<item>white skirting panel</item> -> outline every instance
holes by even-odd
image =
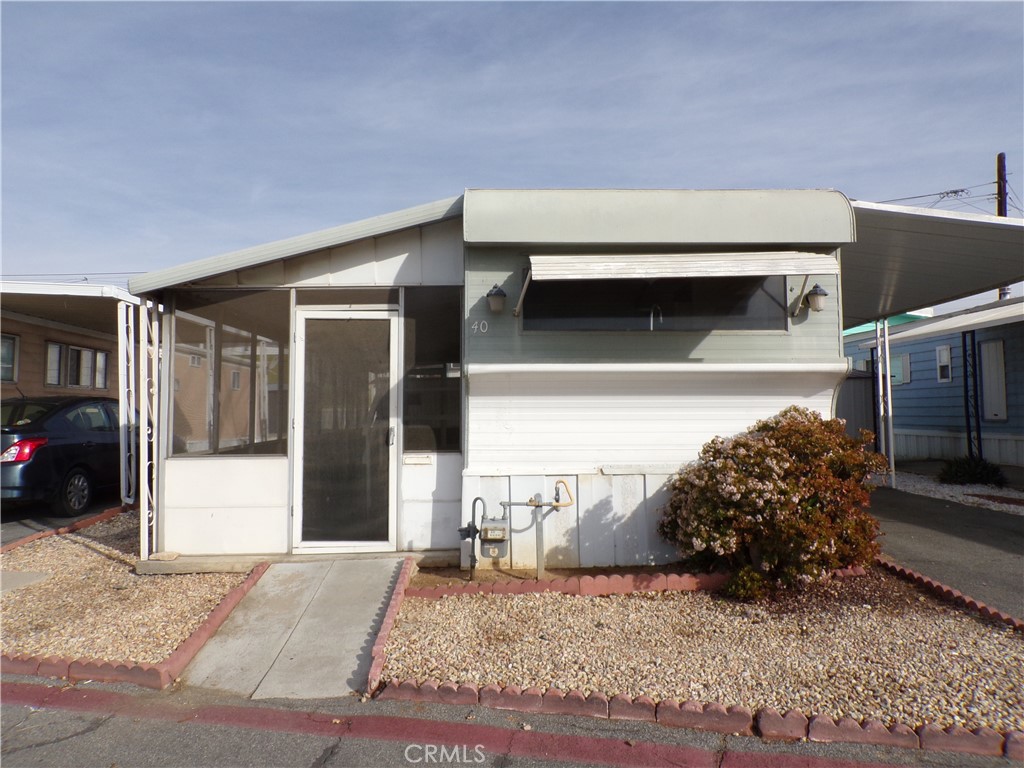
[[[463,519],[470,521],[474,497],[483,498],[488,516],[501,516],[501,501],[524,502],[539,493],[544,501],[552,501],[556,480],[566,480],[576,502],[565,508],[544,508],[543,533],[545,566],[549,568],[568,568],[664,564],[677,559],[676,551],[659,538],[657,527],[662,508],[669,496],[667,486],[672,476],[664,474],[565,475],[465,476],[463,488]],[[532,570],[537,566],[537,526],[532,507],[516,506],[510,509],[512,533],[508,557],[497,560],[479,558],[478,568],[508,568]],[[468,568],[468,544],[463,544],[462,566]],[[478,526],[483,506],[477,505]]]
[[[896,430],[895,432],[895,452],[897,460],[951,459],[967,455],[967,442],[965,432],[942,432],[922,430]],[[982,450],[985,459],[993,463],[1014,466],[1024,466],[1024,435],[998,435],[986,434],[983,427],[982,434]]]
[[[398,515],[398,549],[403,551],[454,550],[459,548],[458,529],[461,525],[462,453],[407,453],[402,458],[400,504]]]
[[[168,460],[163,464],[165,494],[158,512],[158,529],[157,551],[177,552],[184,555],[261,554],[286,553],[289,547],[288,458],[282,457],[251,456],[247,457],[192,457]]]

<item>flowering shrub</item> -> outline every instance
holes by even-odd
[[[675,545],[690,565],[709,570],[725,567],[735,575],[725,591],[737,597],[758,598],[765,583],[789,588],[823,578],[836,568],[869,563],[878,552],[878,524],[864,509],[869,501],[869,474],[886,470],[883,457],[865,449],[874,437],[864,430],[859,441],[846,436],[843,420],[824,420],[817,413],[793,405],[771,418],[756,423],[749,431],[728,439],[716,437],[703,447],[697,462],[681,470],[671,483],[672,495],[659,526],[659,534]]]

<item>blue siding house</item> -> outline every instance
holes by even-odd
[[[968,455],[971,448],[977,449],[979,433],[982,457],[997,464],[1024,466],[1024,298],[990,303],[964,312],[907,323],[890,332],[890,346],[895,458],[900,459],[945,459]],[[876,356],[874,332],[848,333],[843,343],[854,371],[872,371]],[[973,350],[975,376],[968,364],[965,388],[964,346],[970,359]],[[969,446],[968,435],[975,437],[974,446]]]

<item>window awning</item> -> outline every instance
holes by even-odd
[[[534,254],[530,256],[532,280],[647,279],[705,277],[838,274],[839,264],[836,255],[796,251],[773,251],[768,252],[695,253],[676,254]]]

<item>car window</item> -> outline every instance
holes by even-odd
[[[88,403],[76,407],[67,412],[64,418],[76,428],[87,431],[111,431],[113,428],[106,410],[98,403]]]
[[[121,425],[119,410],[119,403],[115,401],[116,402],[109,402],[104,404],[112,425],[114,429],[119,429]],[[137,414],[136,416],[136,424],[137,422]]]
[[[38,422],[53,410],[55,406],[49,403],[42,403],[30,401],[16,401],[2,403],[2,412],[0,412],[0,422],[4,426],[24,426]]]

